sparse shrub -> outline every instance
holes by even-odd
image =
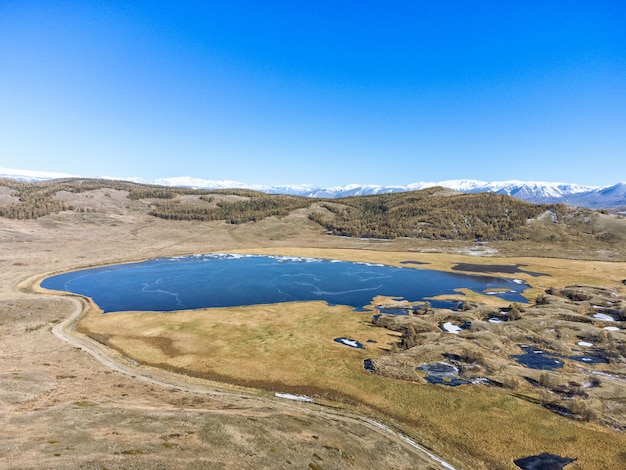
[[[523,384],[523,380],[516,376],[512,375],[513,376],[506,376],[503,378],[501,380],[502,385],[506,388],[513,390],[517,390],[521,388]]]
[[[596,313],[596,311],[593,306],[589,304],[584,304],[586,305],[581,305],[578,309],[579,312],[584,315],[590,315]]]
[[[538,382],[541,386],[549,390],[554,390],[558,388],[558,382],[554,376],[553,375],[546,372],[544,372],[540,374]]]
[[[403,332],[403,336],[400,345],[403,349],[410,349],[418,344],[418,333],[413,325],[409,324],[405,331]]]
[[[121,452],[122,455],[141,455],[145,453],[143,450],[139,449],[129,449]]]
[[[550,303],[550,300],[548,296],[543,293],[540,293],[537,297],[535,301],[535,304],[538,305],[546,305]]]
[[[80,401],[74,402],[74,406],[77,408],[84,408],[98,406],[98,403],[93,402],[84,400],[82,401]]]
[[[571,395],[576,396],[581,396],[586,395],[582,388],[581,384],[577,382],[570,381],[568,384],[570,388],[570,390],[569,391]]]
[[[570,401],[567,408],[575,415],[579,416],[582,420],[586,421],[590,421],[596,418],[596,413],[591,407],[589,403],[579,398],[575,398]]]
[[[620,237],[617,234],[609,232],[605,232],[596,236],[597,240],[610,243],[620,241]]]
[[[485,357],[482,351],[478,350],[473,350],[469,351],[466,351],[464,355],[467,362],[482,365],[486,364],[485,363]]]
[[[518,304],[514,303],[509,306],[509,310],[507,314],[507,318],[509,321],[513,321],[521,319],[521,310]]]
[[[569,287],[560,290],[560,295],[569,299],[573,301],[582,301],[591,300],[592,296],[581,289]]]

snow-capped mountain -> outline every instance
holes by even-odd
[[[487,182],[476,180],[450,180],[435,182],[417,182],[402,186],[361,185],[353,184],[339,187],[325,188],[308,185],[284,185],[274,186],[252,185],[236,181],[222,180],[209,180],[193,177],[182,177],[164,178],[148,181],[137,178],[120,178],[102,177],[106,179],[126,180],[138,183],[177,187],[186,187],[206,189],[227,189],[238,188],[255,190],[273,194],[286,194],[310,197],[333,198],[410,191],[439,186],[465,193],[492,192],[499,194],[504,194],[533,203],[561,203],[592,208],[610,208],[626,206],[626,182],[621,182],[611,186],[602,187],[552,182],[505,181]],[[0,168],[0,177],[24,181],[39,181],[52,179],[77,177],[76,175]]]
[[[626,182],[621,182],[611,186],[600,188],[598,190],[569,195],[564,197],[561,202],[572,205],[578,206],[582,206],[595,209],[604,208],[626,207]]]
[[[53,179],[77,177],[78,176],[65,173],[55,172],[47,172],[39,171],[21,170],[2,168],[0,168],[0,178],[3,178],[27,182],[33,182]]]
[[[248,185],[240,182],[227,180],[208,180],[191,177],[174,177],[172,178],[163,178],[148,182],[149,181],[143,181],[144,184],[153,184],[174,187],[187,187],[207,189],[228,189],[237,188],[254,189],[260,191],[266,191],[269,187]]]

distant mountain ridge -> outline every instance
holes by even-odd
[[[339,187],[325,188],[308,185],[280,185],[276,186],[254,185],[228,180],[209,180],[192,177],[179,177],[165,178],[149,181],[138,178],[121,178],[101,177],[105,179],[117,179],[146,184],[151,184],[174,187],[186,187],[204,189],[226,189],[239,188],[250,189],[272,194],[287,194],[308,197],[335,198],[410,191],[439,186],[465,193],[492,192],[498,194],[505,194],[531,203],[562,203],[596,209],[626,207],[626,182],[620,182],[613,185],[604,187],[552,182],[534,182],[513,180],[507,181],[486,182],[477,180],[449,180],[437,182],[417,182],[402,186],[362,185],[353,184]],[[0,178],[32,182],[52,179],[80,177],[72,174],[20,170],[0,168]]]

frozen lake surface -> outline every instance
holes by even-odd
[[[106,313],[120,311],[166,311],[279,303],[283,302],[320,300],[332,305],[345,305],[361,311],[371,304],[374,297],[380,295],[401,298],[411,302],[423,300],[428,297],[455,293],[453,289],[464,288],[479,292],[499,290],[498,296],[510,302],[527,302],[520,294],[529,286],[519,281],[488,276],[447,273],[416,268],[305,258],[247,255],[210,254],[156,259],[143,262],[108,266],[65,273],[45,279],[41,284],[43,288],[70,292],[90,297]]]

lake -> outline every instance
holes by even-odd
[[[395,267],[383,265],[319,259],[275,256],[220,254],[207,254],[167,258],[74,271],[46,278],[40,285],[47,289],[65,291],[89,297],[106,313],[121,311],[164,311],[322,300],[331,305],[347,305],[358,311],[366,310],[375,296],[382,295],[405,300],[411,302],[424,300],[431,296],[454,294],[454,289],[465,288],[482,293],[489,292],[508,301],[526,303],[521,294],[528,287],[523,281],[485,276],[439,272],[412,267]]]

